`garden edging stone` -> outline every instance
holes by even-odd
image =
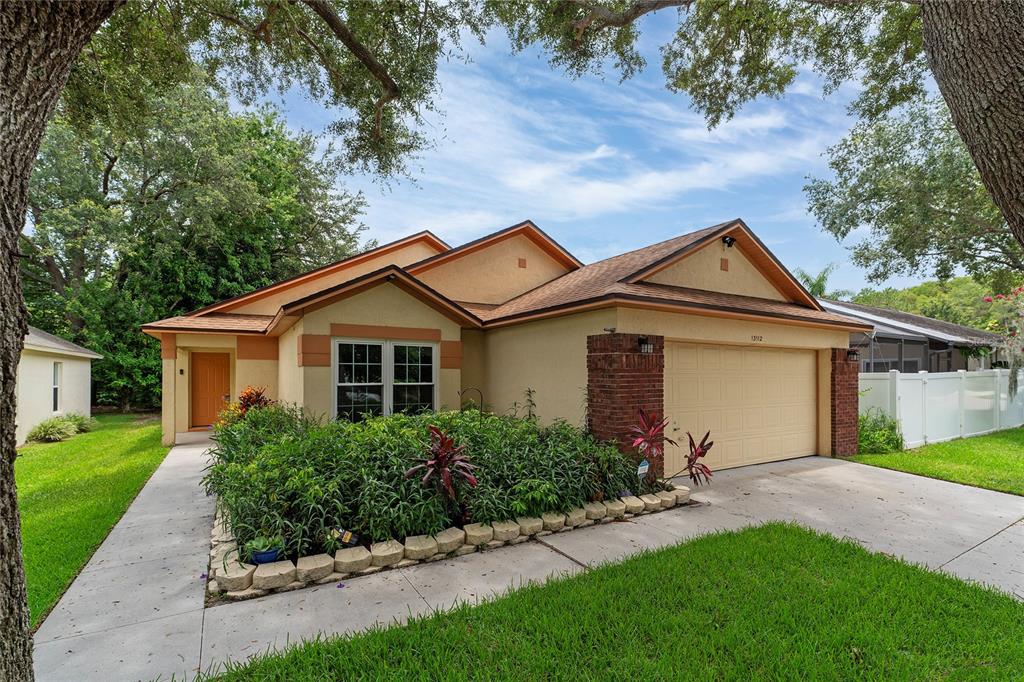
[[[675,486],[672,490],[639,496],[626,495],[620,498],[585,504],[583,508],[573,508],[566,513],[546,512],[539,517],[523,517],[489,524],[473,523],[461,528],[448,528],[434,535],[407,536],[403,542],[393,539],[375,543],[369,547],[357,546],[340,549],[333,556],[322,554],[300,557],[296,563],[286,560],[260,565],[243,564],[239,561],[236,543],[222,527],[211,533],[211,564],[207,589],[212,604],[218,599],[237,601],[345,580],[386,570],[406,567],[524,543],[557,532],[565,532],[603,523],[627,520],[635,515],[656,512],[689,502],[689,487]]]

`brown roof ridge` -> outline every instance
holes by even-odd
[[[313,269],[272,283],[235,296],[224,299],[185,313],[186,316],[208,315],[221,306],[243,300],[254,295],[343,265],[352,260],[363,258],[382,250],[393,248],[407,242],[423,238],[431,238],[450,251],[452,247],[449,244],[435,235],[432,231],[425,229],[398,239],[374,247],[339,260]]]

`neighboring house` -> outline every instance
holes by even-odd
[[[741,220],[730,221],[585,266],[529,220],[454,249],[425,231],[325,267],[183,315],[144,325],[143,331],[161,340],[163,363],[163,429],[168,444],[189,430],[209,428],[223,404],[247,385],[263,386],[275,399],[300,405],[309,413],[339,418],[431,408],[456,408],[482,394],[485,407],[502,414],[522,405],[529,389],[543,424],[560,418],[579,425],[586,419],[597,437],[624,441],[640,407],[671,419],[669,433],[685,448],[685,432],[712,431],[715,443],[709,464],[719,468],[819,453],[851,454],[856,449],[857,363],[847,350],[850,332],[870,332],[871,325],[824,310]],[[670,474],[683,468],[683,450],[671,447],[665,467]]]
[[[16,441],[17,445],[23,444],[29,431],[40,422],[53,416],[70,413],[91,414],[91,361],[103,357],[88,349],[38,329],[30,326],[24,344],[18,368],[16,384],[17,398]]]
[[[909,373],[922,371],[943,372],[991,368],[1001,337],[997,334],[911,313],[847,302],[819,299],[826,310],[874,325],[873,332],[855,332],[851,334],[850,345],[859,351],[862,372],[885,372],[893,370]]]

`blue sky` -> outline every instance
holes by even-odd
[[[828,175],[823,151],[843,137],[853,122],[846,114],[846,104],[855,93],[853,84],[826,98],[812,73],[802,74],[785,98],[750,103],[731,121],[709,132],[686,96],[665,89],[658,47],[675,22],[674,15],[648,19],[640,47],[649,64],[643,74],[619,84],[617,74],[573,80],[551,68],[538,50],[513,55],[503,34],[494,32],[485,47],[467,43],[470,63],[455,61],[441,64],[439,106],[443,115],[429,117],[425,131],[437,144],[410,164],[415,181],[392,181],[387,188],[364,177],[346,178],[346,187],[365,192],[369,205],[365,218],[369,237],[385,242],[427,228],[455,246],[529,217],[583,261],[590,262],[732,218],[742,217],[790,270],[799,266],[815,273],[832,261],[841,265],[830,281],[831,287],[858,290],[867,284],[863,271],[850,263],[846,249],[820,230],[808,213],[802,188],[806,177]],[[320,133],[333,115],[296,94],[277,101],[291,126]],[[895,277],[885,284],[902,287],[919,280]]]

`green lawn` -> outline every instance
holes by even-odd
[[[1016,428],[985,435],[928,445],[913,450],[877,455],[859,455],[851,458],[858,462],[944,480],[1020,495],[1024,495],[1024,428]]]
[[[1024,605],[1003,594],[868,552],[856,545],[778,522],[738,532],[723,533],[637,557],[572,578],[530,587],[488,604],[415,620],[408,625],[347,638],[316,642],[223,671],[220,680],[422,679],[875,679],[1018,679],[1024,666]]]
[[[34,627],[42,620],[122,515],[168,451],[160,442],[160,421],[133,415],[101,415],[97,429],[60,443],[28,445],[18,450],[15,473],[21,515],[23,547],[29,603]]]

